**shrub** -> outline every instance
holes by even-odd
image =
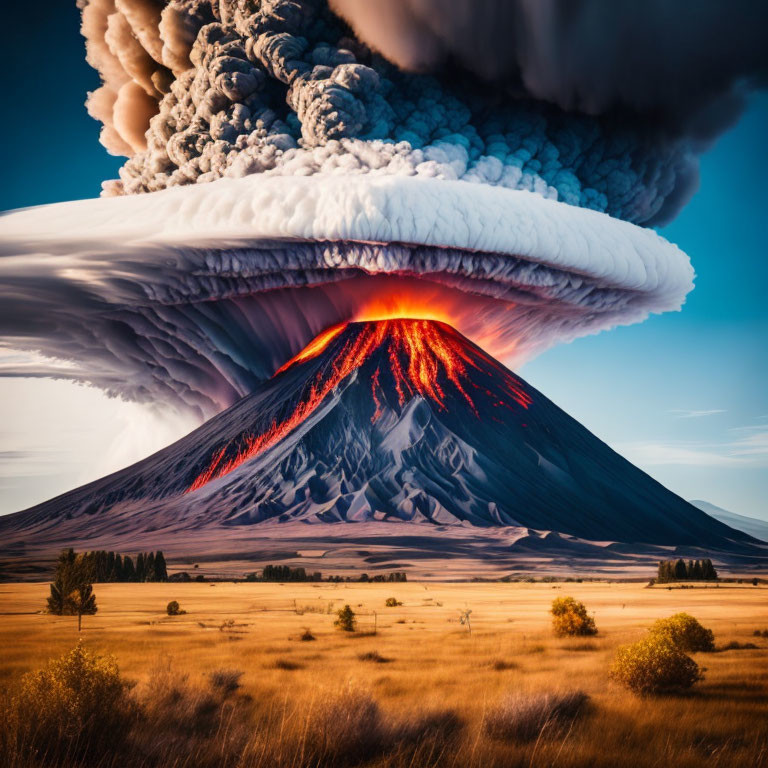
[[[557,732],[585,711],[589,696],[580,690],[562,693],[517,694],[509,696],[487,714],[483,724],[485,732],[492,738],[503,740],[530,741],[538,738],[542,732]]]
[[[710,652],[714,650],[714,637],[712,631],[703,627],[695,618],[686,613],[678,613],[667,618],[657,620],[649,630],[652,634],[664,637],[683,651],[690,652]]]
[[[498,659],[490,663],[490,667],[495,671],[505,671],[518,668],[518,664],[504,660]]]
[[[386,599],[385,604],[386,607],[394,607],[401,606],[402,602],[398,601],[395,597],[390,597]]]
[[[641,694],[651,694],[689,688],[703,677],[695,661],[685,654],[683,650],[666,636],[659,634],[652,634],[635,644],[619,647],[610,674],[612,678],[632,691]]]
[[[369,661],[377,663],[387,663],[391,661],[390,659],[382,656],[375,650],[367,652],[358,655],[358,659],[361,661]]]
[[[716,651],[720,652],[732,650],[755,650],[759,647],[753,643],[741,643],[737,641],[730,641],[730,642],[720,646],[715,649]]]
[[[301,664],[285,659],[280,658],[276,660],[273,665],[275,669],[278,669],[286,671],[293,671],[298,670],[303,668]]]
[[[352,632],[356,630],[356,617],[354,612],[348,603],[342,608],[337,611],[337,618],[333,624],[343,631]]]
[[[209,674],[209,681],[212,688],[217,691],[225,695],[235,692],[240,686],[239,680],[244,673],[240,670],[223,668],[214,671]]]
[[[584,636],[597,634],[594,619],[588,616],[585,605],[571,597],[561,597],[553,600],[551,611],[553,618],[553,630],[555,635],[559,637],[570,636]]]
[[[14,722],[20,743],[24,744],[29,752],[52,762],[64,756],[92,756],[112,750],[126,735],[131,726],[136,709],[128,697],[126,684],[122,680],[114,657],[95,654],[79,643],[71,650],[42,669],[26,674],[21,681],[19,691],[12,699],[6,717]]]
[[[172,616],[182,615],[187,614],[185,610],[181,609],[179,603],[175,600],[173,600],[168,603],[166,609],[167,615]]]
[[[305,628],[299,639],[304,642],[315,641],[316,638],[311,631],[310,628]]]

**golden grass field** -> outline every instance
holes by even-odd
[[[753,636],[754,629],[768,629],[768,588],[733,584],[685,589],[647,588],[641,583],[463,583],[277,584],[220,583],[95,584],[99,613],[84,617],[83,641],[92,649],[116,655],[122,675],[146,687],[152,669],[164,664],[203,687],[208,673],[224,667],[244,671],[237,696],[253,711],[282,712],[294,729],[306,714],[349,686],[370,693],[385,714],[408,720],[428,711],[454,710],[463,724],[461,739],[444,752],[402,764],[473,766],[712,766],[752,768],[768,764],[768,639]],[[640,639],[654,619],[685,610],[714,631],[717,644],[754,642],[760,648],[693,655],[705,669],[705,679],[684,695],[639,698],[609,681],[608,672],[616,646]],[[43,614],[48,585],[38,584],[0,584],[0,686],[12,686],[19,676],[71,648],[77,642],[76,619]],[[580,688],[591,697],[590,711],[566,732],[525,744],[493,744],[482,731],[484,714],[510,692],[562,691]],[[584,602],[594,615],[599,633],[595,638],[554,639],[548,612],[552,599],[566,594]],[[358,613],[358,632],[346,634],[333,627],[335,611],[346,603]],[[188,614],[169,618],[164,608],[171,599],[176,599]],[[460,610],[471,609],[472,634],[459,623]],[[310,628],[316,642],[299,641],[304,628]],[[383,604],[392,595],[404,605],[388,609]],[[385,661],[360,660],[375,650]],[[383,758],[365,765],[395,765]]]

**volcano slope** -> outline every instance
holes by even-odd
[[[326,330],[254,392],[183,439],[135,465],[38,506],[0,520],[0,552],[15,571],[47,560],[62,546],[130,551],[151,544],[174,556],[229,564],[224,573],[261,561],[301,558],[322,569],[415,567],[422,575],[536,568],[615,570],[667,556],[704,553],[746,568],[764,561],[768,550],[746,535],[713,519],[668,490],[617,454],[554,404],[445,323],[430,320],[390,319],[339,325]]]

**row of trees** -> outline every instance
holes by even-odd
[[[361,582],[365,583],[370,582],[383,582],[387,583],[398,582],[407,582],[407,576],[405,572],[392,572],[388,574],[377,574],[370,576],[366,573],[362,573],[359,577],[341,576],[331,576],[326,579],[330,582]]]
[[[135,563],[131,556],[109,551],[93,551],[80,554],[85,568],[90,569],[91,578],[93,582],[164,582],[168,580],[167,565],[162,551],[143,553],[137,554]]]
[[[710,559],[694,560],[685,561],[684,559],[659,561],[657,583],[666,583],[678,581],[714,581],[718,580],[718,574]]]
[[[289,582],[321,582],[323,578],[321,572],[308,572],[302,567],[293,568],[286,565],[265,565],[261,574],[251,573],[246,576],[246,581]],[[394,572],[387,574],[378,574],[371,576],[364,572],[358,577],[329,576],[326,581],[333,582],[407,582],[407,576],[405,572]]]
[[[263,569],[261,577],[261,581],[274,582],[318,582],[322,580],[322,574],[319,572],[308,573],[303,567],[292,568],[284,565],[266,565]],[[257,574],[251,574],[246,578],[249,580],[258,580]]]

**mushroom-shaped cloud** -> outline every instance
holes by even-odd
[[[646,95],[633,98],[598,78],[600,92],[588,97],[589,78],[574,64],[595,24],[628,25],[620,13],[601,17],[589,1],[573,13],[554,1],[535,14],[530,3],[401,1],[383,4],[332,2],[351,27],[320,0],[81,0],[88,59],[102,74],[103,86],[89,97],[89,109],[105,124],[101,140],[111,151],[129,156],[118,179],[104,183],[104,198],[14,212],[0,219],[0,333],[7,345],[35,351],[56,362],[26,366],[24,374],[72,377],[134,400],[167,403],[206,418],[249,391],[324,328],[342,320],[396,313],[443,318],[508,362],[519,362],[553,343],[680,307],[693,282],[688,257],[646,227],[670,219],[696,186],[696,152],[733,110],[736,81],[760,73],[765,61],[749,59],[750,37],[743,47],[743,66],[723,74],[714,93],[691,100],[685,118]],[[474,11],[509,29],[514,51],[503,55],[484,24],[466,26],[485,54],[475,56],[460,35],[461,19]],[[569,32],[566,63],[573,85],[553,88],[557,66],[541,54],[566,27]],[[615,59],[636,57],[639,43],[609,50]],[[417,59],[399,43],[423,40]],[[363,6],[383,15],[386,25],[371,24]],[[493,15],[503,4],[517,9],[512,15]]]

